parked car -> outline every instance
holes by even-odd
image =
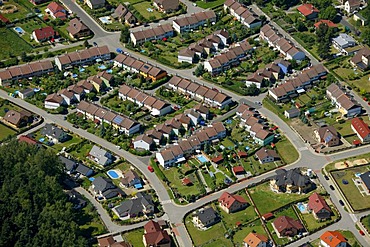
[[[366,234],[361,230],[359,230],[360,235],[364,236]]]
[[[343,201],[341,200],[339,200],[339,204],[342,206],[344,206],[345,205]]]
[[[329,180],[329,177],[326,175],[324,175],[325,180]]]
[[[93,42],[93,45],[96,47],[99,45],[95,42]]]
[[[75,124],[73,124],[73,127],[77,129],[79,128],[79,126]]]
[[[147,167],[150,172],[154,172],[154,168],[153,167],[149,165],[148,167]]]
[[[334,185],[331,185],[329,186],[331,190],[335,190],[336,189],[332,186]]]

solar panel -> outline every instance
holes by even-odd
[[[119,116],[116,116],[113,120],[114,123],[118,125],[119,124],[124,120],[123,117]]]
[[[325,138],[325,142],[328,142],[332,139],[333,135],[331,134],[330,134]]]

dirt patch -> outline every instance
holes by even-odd
[[[369,162],[365,159],[357,159],[359,160],[349,161],[339,162],[335,163],[335,168],[338,169],[344,169],[350,167],[366,164]]]
[[[292,120],[291,125],[301,136],[305,141],[311,144],[316,144],[317,142],[316,138],[315,137],[314,131],[316,128],[316,126],[309,126],[303,123],[300,119],[297,118]]]

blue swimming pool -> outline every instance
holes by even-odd
[[[208,161],[203,155],[198,155],[197,158],[201,163],[204,163]]]
[[[297,207],[300,211],[302,213],[306,211],[306,208],[304,204],[300,202],[300,203],[297,204]]]
[[[41,143],[45,141],[45,138],[41,138],[40,137],[39,142],[41,142]]]
[[[25,31],[20,27],[15,27],[14,29],[17,33],[21,35],[25,33]]]
[[[94,177],[90,177],[89,179],[92,183],[95,179]]]
[[[112,170],[109,170],[107,173],[110,178],[114,179],[118,179],[119,177],[119,176],[116,171]]]

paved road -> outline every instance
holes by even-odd
[[[312,64],[315,65],[321,63],[313,56],[301,45],[291,37],[291,35],[286,32],[278,25],[267,15],[255,4],[254,4],[250,6],[256,14],[259,15],[263,15],[267,18],[266,19],[270,21],[270,24],[274,26],[280,33],[281,34],[292,42],[293,42],[295,46],[299,48],[303,51],[305,52],[306,56],[310,59]]]

